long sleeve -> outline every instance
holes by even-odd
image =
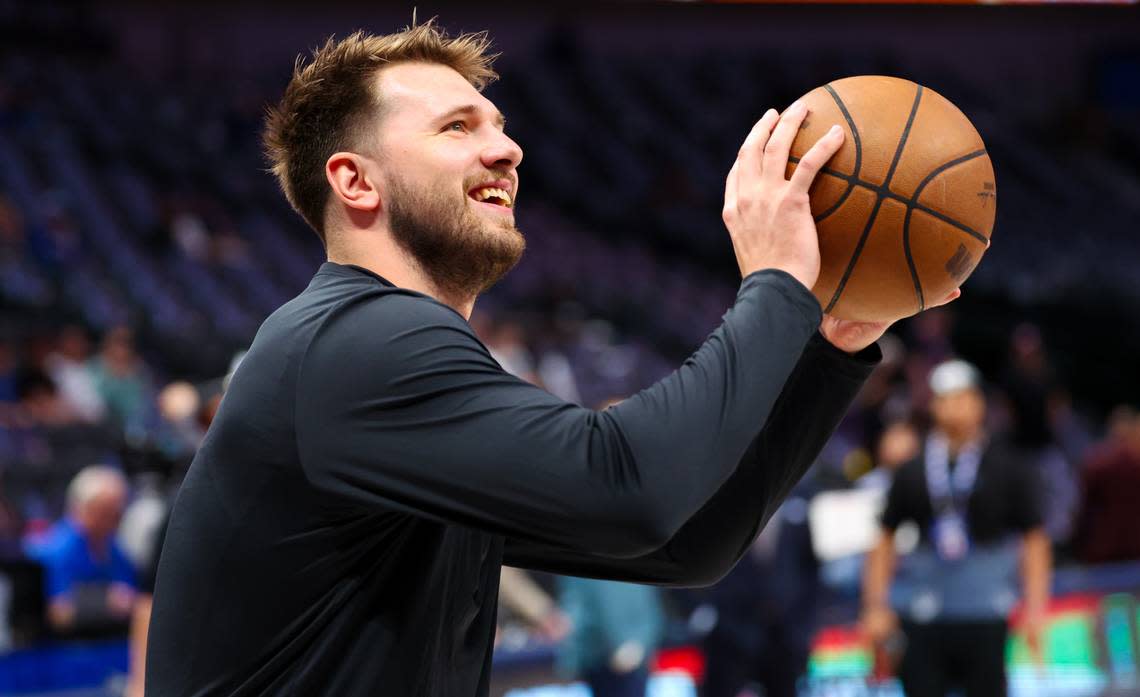
[[[567,403],[502,371],[459,315],[432,300],[407,293],[357,297],[330,313],[301,356],[297,376],[296,441],[304,476],[328,499],[330,515],[366,512],[409,514],[463,525],[521,540],[612,557],[636,557],[661,547],[704,506],[734,472],[751,442],[755,457],[766,459],[796,448],[773,435],[753,443],[821,319],[819,305],[807,289],[783,272],[766,270],[748,276],[722,324],[680,368],[659,383],[601,413]],[[709,525],[706,513],[695,524]],[[780,487],[794,478],[779,476]]]
[[[817,335],[809,343],[762,430],[745,453],[738,468],[712,498],[661,548],[640,558],[615,560],[540,545],[524,540],[508,539],[505,551],[505,563],[552,572],[668,585],[707,585],[715,582],[732,568],[765,523],[810,466],[846,412],[850,404],[881,356],[874,346],[855,356],[843,354]]]

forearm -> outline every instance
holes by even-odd
[[[710,501],[688,521],[659,553],[677,565],[680,574],[692,585],[707,585],[715,582],[732,568],[811,465],[845,414],[879,357],[877,347],[854,357],[843,354],[829,345],[817,334],[809,344],[761,432],[749,447],[736,470]]]
[[[1031,531],[1025,535],[1022,552],[1022,569],[1024,602],[1027,610],[1033,612],[1044,612],[1048,605],[1051,585],[1052,561],[1051,548],[1049,538],[1043,529],[1039,528]]]
[[[812,462],[847,410],[851,402],[879,357],[876,349],[852,358],[829,346],[818,335],[812,339],[788,381],[767,422],[743,456],[736,470],[714,495],[661,549],[642,557],[621,560],[595,559],[585,555],[569,555],[567,551],[520,544],[508,545],[508,561],[557,572],[675,585],[709,585],[729,571]],[[535,565],[558,563],[558,568]]]
[[[655,490],[651,503],[673,513],[670,539],[700,511],[707,509],[710,500],[726,490],[726,482],[737,476],[742,461],[754,462],[765,454],[767,437],[758,444],[757,435],[777,411],[787,411],[778,404],[795,375],[805,349],[818,326],[818,308],[802,288],[781,274],[761,273],[747,279],[740,299],[719,331],[672,376],[612,409],[637,463],[653,479],[645,485]],[[756,503],[751,495],[770,496],[772,491],[750,491],[741,495],[741,503]],[[754,486],[755,476],[740,485]]]
[[[868,554],[866,559],[863,578],[862,605],[865,610],[875,610],[889,607],[889,591],[894,572],[896,560],[893,531],[885,529],[880,533],[880,538],[876,545]]]
[[[553,600],[524,572],[505,565],[501,570],[499,600],[512,611],[516,613],[532,625],[539,625],[554,606]]]
[[[142,697],[145,674],[147,640],[152,606],[153,597],[149,594],[141,594],[136,601],[132,612],[129,641],[129,674],[125,697]]]

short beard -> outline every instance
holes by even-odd
[[[525,248],[525,240],[521,232],[510,222],[492,223],[476,215],[470,208],[470,202],[459,208],[445,194],[428,191],[414,191],[393,177],[390,182],[389,220],[391,232],[397,244],[412,256],[440,292],[450,299],[473,298],[493,286],[518,262]]]

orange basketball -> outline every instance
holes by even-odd
[[[817,223],[822,261],[820,277],[812,290],[826,311],[839,318],[866,321],[892,320],[911,315],[944,298],[967,279],[988,247],[996,212],[996,189],[993,168],[982,139],[965,115],[942,95],[907,80],[880,76],[858,76],[831,82],[803,96],[809,112],[792,147],[788,173],[794,171],[796,161],[835,123],[846,130],[843,146],[818,175],[810,191],[811,209]]]

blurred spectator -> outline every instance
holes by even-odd
[[[144,697],[146,655],[149,625],[153,604],[153,597],[158,566],[169,520],[169,505],[165,515],[154,531],[144,563],[139,566],[138,593],[132,611],[129,633],[129,672],[123,697]]]
[[[895,473],[901,466],[917,457],[921,450],[922,445],[920,435],[916,426],[909,420],[899,420],[888,425],[880,437],[876,448],[875,467],[871,472],[857,480],[857,487],[880,490],[885,492],[889,489]]]
[[[1012,422],[1010,429],[1012,438],[1017,444],[1037,448],[1052,441],[1047,411],[1048,398],[1055,389],[1056,379],[1044,345],[1040,331],[1035,325],[1024,323],[1015,328],[1011,335],[1009,357],[1003,384],[1004,393],[1009,401]]]
[[[74,325],[67,325],[61,331],[58,338],[56,350],[48,355],[45,360],[45,367],[56,385],[63,400],[68,403],[73,410],[86,421],[93,423],[100,421],[106,415],[106,408],[97,386],[94,376],[88,366],[90,358],[90,343],[86,331],[81,327]]]
[[[1140,517],[1137,513],[1137,503],[1140,499],[1140,415],[1130,408],[1122,407],[1114,411],[1107,440],[1089,455],[1082,467],[1082,494],[1081,509],[1076,536],[1076,553],[1081,560],[1092,563],[1140,559]]]
[[[701,644],[707,661],[704,681],[700,690],[701,697],[737,697],[746,687],[760,685],[766,697],[796,697],[797,681],[805,674],[816,624],[819,563],[813,550],[805,498],[793,494],[772,517],[747,553],[724,579],[700,594],[706,599],[692,614],[690,624],[697,633],[706,632]]]
[[[1009,361],[1003,382],[1003,390],[1008,403],[1010,421],[1009,428],[1012,442],[1023,451],[1031,466],[1038,470],[1042,486],[1042,504],[1046,531],[1054,545],[1065,544],[1071,536],[1076,511],[1078,482],[1074,468],[1055,439],[1049,413],[1051,397],[1058,391],[1056,378],[1039,329],[1034,325],[1026,323],[1016,327],[1011,335]]]
[[[489,351],[505,370],[529,382],[538,383],[533,356],[525,342],[525,333],[521,323],[511,320],[489,324],[489,331],[484,340]]]
[[[103,427],[84,422],[71,406],[62,399],[52,379],[42,370],[32,368],[21,372],[18,385],[19,407],[4,434],[9,463],[3,474],[5,486],[14,503],[22,510],[26,522],[38,531],[63,512],[64,494],[70,480],[87,463],[105,457],[110,451],[113,441]]]
[[[659,589],[653,586],[560,576],[560,603],[570,619],[571,633],[560,649],[559,664],[563,670],[584,680],[589,686],[593,697],[645,697],[651,661],[664,632],[664,614]]]
[[[208,404],[204,404],[199,389],[185,381],[175,381],[166,385],[158,394],[157,405],[159,420],[155,436],[160,448],[167,457],[177,460],[193,456],[205,436],[206,426],[203,422],[203,412],[208,408]]]
[[[117,424],[124,429],[135,427],[144,421],[149,410],[150,380],[147,369],[135,350],[132,332],[129,328],[120,326],[109,330],[104,338],[100,353],[91,363],[91,371],[100,395],[106,404],[110,414]]]
[[[111,631],[125,631],[135,596],[134,572],[127,558],[114,539],[126,502],[128,491],[127,482],[119,470],[96,464],[81,471],[68,487],[68,515],[55,526],[46,540],[29,548],[27,553],[45,566],[48,601],[48,619],[53,629],[62,634],[76,635],[99,634]]]
[[[1005,656],[1009,614],[1016,600],[1014,585],[1020,540],[1024,600],[1023,627],[1031,652],[1039,662],[1050,578],[1050,547],[1043,525],[1034,472],[1015,449],[984,433],[986,403],[977,369],[961,360],[938,364],[929,377],[933,426],[920,456],[901,467],[894,478],[882,517],[882,535],[865,568],[862,627],[875,646],[896,648],[906,642],[898,672],[908,697],[945,697],[954,687],[963,687],[969,696],[1006,694]],[[919,545],[901,564],[909,583],[890,595],[895,568],[895,532],[905,523],[917,524]]]
[[[80,416],[72,406],[62,398],[56,384],[48,374],[36,368],[31,368],[24,371],[20,377],[18,390],[20,399],[20,406],[24,413],[33,423],[47,427],[66,426],[80,420]]]

